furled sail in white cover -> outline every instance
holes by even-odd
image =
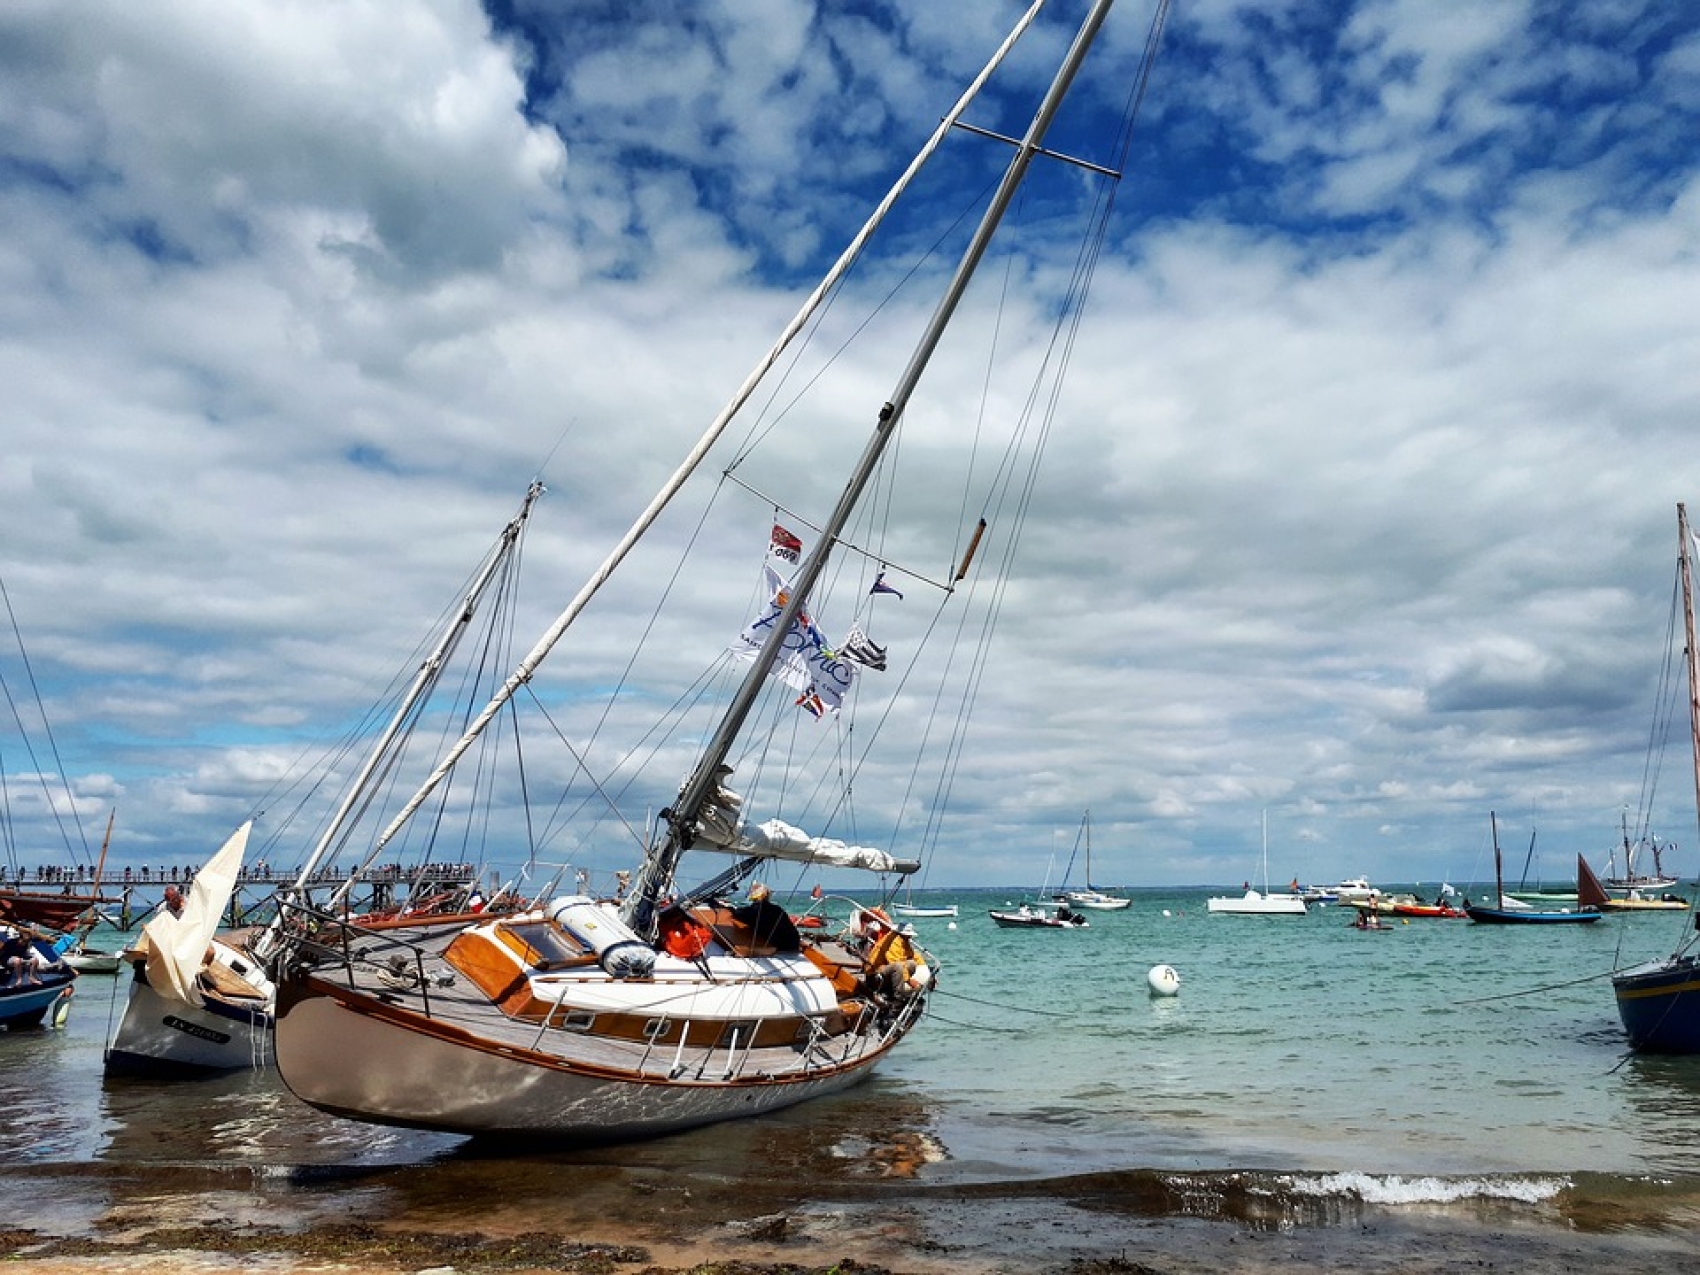
[[[835,867],[847,867],[876,872],[907,874],[919,870],[919,860],[903,860],[876,848],[851,845],[841,840],[818,837],[776,818],[754,827],[739,817],[744,798],[721,784],[717,786],[702,811],[696,830],[695,848]]]
[[[205,1002],[195,983],[210,943],[234,889],[252,824],[250,820],[237,829],[222,847],[196,875],[179,917],[162,908],[143,928],[148,941],[146,972],[149,985],[162,995],[196,1006]]]

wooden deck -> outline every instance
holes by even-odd
[[[546,990],[557,1011],[542,1019],[501,1012],[485,989],[450,962],[446,951],[465,927],[465,921],[452,925],[406,927],[379,933],[350,929],[347,941],[317,946],[313,980],[327,989],[347,988],[365,1001],[369,1011],[382,1017],[387,1006],[416,1029],[486,1050],[516,1054],[539,1065],[657,1082],[723,1084],[810,1076],[860,1066],[895,1043],[920,1014],[922,997],[883,1012],[872,1003],[858,1003],[847,1013],[699,1020],[667,1013],[665,991],[679,971],[675,965],[651,980],[631,980],[630,989],[641,992],[630,1011],[573,1008],[575,1001],[606,1007],[626,986],[595,965],[535,974],[529,990]],[[822,974],[804,957],[761,962],[758,968],[775,971],[751,979],[744,961],[722,987],[807,983],[818,993]],[[836,963],[860,968],[853,954],[829,940],[821,945]],[[678,983],[681,1006],[703,983],[696,977]],[[575,984],[589,995],[574,997]]]

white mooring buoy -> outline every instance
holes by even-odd
[[[1160,964],[1151,968],[1148,974],[1148,981],[1151,996],[1171,997],[1177,995],[1180,988],[1180,976],[1170,965]]]

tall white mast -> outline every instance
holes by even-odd
[[[509,558],[523,530],[532,507],[545,489],[540,481],[531,482],[518,512],[510,519],[433,649],[421,664],[379,741],[372,749],[292,885],[278,893],[284,903],[298,901],[325,859],[332,854],[338,837],[346,827],[358,803],[371,796],[367,790],[370,779],[389,754],[395,739],[401,734],[418,703],[435,684],[445,664],[469,626],[486,589]],[[261,956],[267,955],[284,912],[281,907],[273,922],[255,941],[254,950]],[[341,884],[330,902],[332,906],[351,890],[357,878],[352,874]],[[372,861],[369,857],[362,865],[362,869]]]
[[[830,291],[855,262],[865,244],[1008,53],[1048,0],[1035,0],[1001,46],[949,112],[831,269],[680,465],[595,572],[480,713],[415,794],[378,837],[372,853],[378,854],[454,767],[465,752],[536,669],[696,469],[764,377]]]
[[[1028,128],[894,390],[879,411],[873,434],[838,501],[792,581],[785,604],[692,776],[669,814],[670,829],[666,841],[648,856],[623,910],[626,918],[641,934],[649,926],[655,905],[693,837],[695,820],[718,781],[717,774],[755,701],[782,644],[825,567],[838,536],[848,522],[925,369],[1034,158],[1041,152],[1043,139],[1114,0],[1095,0]]]

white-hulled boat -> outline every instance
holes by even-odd
[[[1303,896],[1297,893],[1273,893],[1268,886],[1268,855],[1267,814],[1265,810],[1262,819],[1262,852],[1261,856],[1264,887],[1262,891],[1253,888],[1248,881],[1241,896],[1215,896],[1207,899],[1207,911],[1212,914],[1229,915],[1284,916],[1308,914],[1308,906]]]
[[[1309,908],[1301,896],[1289,894],[1267,894],[1249,887],[1242,896],[1222,896],[1210,897],[1207,901],[1207,910],[1213,914],[1250,915],[1305,915]]]
[[[1090,810],[1083,814],[1081,826],[1076,839],[1077,850],[1084,843],[1086,886],[1079,888],[1067,888],[1066,883],[1072,870],[1074,856],[1072,851],[1064,877],[1065,885],[1063,893],[1069,903],[1074,907],[1097,911],[1118,911],[1130,908],[1133,900],[1125,896],[1111,894],[1092,885]]]
[[[764,897],[734,906],[730,893],[770,859],[901,874],[919,870],[919,860],[806,832],[776,818],[758,824],[744,811],[759,798],[728,787],[735,757],[756,776],[793,764],[773,757],[781,720],[793,735],[794,703],[825,719],[851,698],[857,655],[848,640],[839,655],[817,636],[830,602],[829,558],[854,552],[847,531],[951,316],[1109,9],[1111,0],[1095,0],[944,293],[808,553],[787,527],[774,525],[766,567],[770,607],[745,630],[751,657],[695,764],[650,836],[632,890],[619,902],[567,895],[533,911],[458,927],[370,929],[298,900],[286,898],[276,1036],[279,1071],[297,1097],[324,1111],[377,1123],[574,1143],[636,1138],[775,1110],[859,1083],[923,1020],[935,967],[907,935],[867,908],[836,933],[800,931]],[[752,378],[612,554],[376,841],[367,860],[379,855],[513,697],[698,464],[755,383]],[[737,856],[735,866],[692,886],[678,876],[687,853],[705,849]],[[955,571],[964,580],[987,526],[981,521]]]
[[[1378,888],[1371,885],[1366,878],[1361,876],[1344,880],[1328,889],[1340,906],[1352,906],[1369,903],[1380,894]]]

